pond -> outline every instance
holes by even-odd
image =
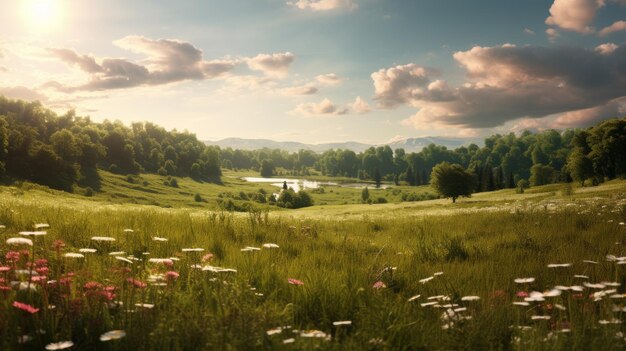
[[[271,183],[271,185],[282,188],[285,181],[288,187],[292,188],[293,190],[297,192],[301,190],[312,189],[316,189],[322,186],[331,186],[348,188],[361,189],[366,187],[375,188],[374,184],[362,183],[340,183],[324,181],[315,181],[303,179],[285,178],[275,178],[253,177],[243,177],[242,179],[248,182],[257,183]],[[386,189],[388,185],[381,185],[380,189]]]

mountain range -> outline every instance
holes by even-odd
[[[373,146],[373,147],[388,145],[393,149],[402,148],[407,152],[418,152],[430,144],[445,146],[449,149],[454,149],[462,146],[466,146],[473,143],[482,146],[483,142],[482,138],[431,137],[416,137],[414,138],[407,138],[395,139],[383,144],[367,144],[353,141],[332,143],[309,144],[290,141],[277,141],[266,139],[227,138],[216,141],[204,141],[208,145],[215,145],[221,148],[227,148],[247,150],[255,150],[264,148],[284,150],[290,152],[296,152],[302,149],[312,150],[319,153],[332,149],[348,149],[357,152],[361,152]]]

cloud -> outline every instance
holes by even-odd
[[[552,28],[548,28],[545,32],[550,42],[554,42],[560,35],[560,34],[556,29]]]
[[[590,34],[595,32],[594,28],[590,26],[593,22],[595,18],[597,10],[605,5],[605,0],[555,0],[549,10],[550,16],[544,21],[548,25],[558,27],[565,30],[577,32],[583,34]]]
[[[423,128],[436,124],[469,128],[485,128],[499,126],[506,122],[521,118],[539,118],[556,114],[603,106],[615,99],[626,96],[626,45],[618,46],[613,51],[601,53],[596,50],[570,47],[542,47],[528,46],[520,47],[507,44],[494,47],[475,47],[467,51],[454,53],[454,58],[467,73],[467,81],[459,87],[451,88],[444,81],[436,79],[437,74],[414,64],[403,65],[381,70],[372,74],[376,94],[375,98],[382,107],[391,108],[405,103],[420,108],[418,112],[406,120],[403,124]]]
[[[44,102],[48,100],[46,96],[32,89],[22,86],[16,86],[12,87],[0,87],[0,95],[3,95],[9,98],[15,99],[19,99],[31,101],[39,101]]]
[[[571,128],[584,127],[595,124],[598,122],[608,118],[620,117],[625,111],[623,103],[626,102],[624,99],[617,99],[604,105],[565,113],[559,116],[551,126],[555,128]]]
[[[316,76],[316,80],[321,84],[331,86],[340,84],[342,80],[337,74],[333,73],[327,73],[329,74],[324,74]]]
[[[316,87],[308,85],[303,85],[305,86],[297,86],[285,88],[281,90],[283,94],[289,96],[308,95],[312,95],[317,93],[319,89]]]
[[[598,33],[601,37],[603,37],[616,32],[626,30],[626,21],[616,21],[611,25],[604,28]]]
[[[325,11],[341,9],[354,10],[358,8],[358,6],[354,0],[299,0],[295,1],[288,1],[287,4],[302,10]]]
[[[7,67],[1,66],[0,67],[0,73],[8,72],[9,70]]]
[[[162,39],[154,40],[139,36],[128,36],[114,42],[116,46],[148,57],[141,62],[137,63],[121,58],[97,58],[93,56],[80,54],[71,49],[57,48],[47,49],[48,53],[71,66],[77,67],[90,76],[88,82],[79,86],[69,87],[57,82],[50,82],[47,86],[56,86],[60,91],[69,92],[80,90],[94,91],[135,87],[145,85],[159,85],[189,80],[203,80],[218,77],[232,70],[239,61],[228,59],[205,61],[201,51],[190,43],[172,39]]]
[[[597,52],[604,55],[609,55],[613,53],[618,47],[618,46],[613,43],[606,43],[598,46],[594,49]]]
[[[98,64],[93,56],[87,55],[81,55],[77,53],[72,49],[60,48],[49,48],[45,50],[51,55],[55,57],[68,64],[77,66],[83,71],[89,73],[95,73],[102,72],[103,68]]]
[[[534,35],[536,34],[535,31],[532,30],[528,28],[526,28],[522,31],[526,34],[530,35]]]
[[[260,54],[254,57],[246,59],[250,69],[258,71],[262,71],[266,75],[280,78],[286,76],[290,65],[294,62],[295,56],[289,52],[284,53],[264,54]]]
[[[355,101],[355,102],[351,104],[351,110],[358,114],[363,114],[367,113],[371,111],[371,108],[369,104],[359,96],[358,95]]]
[[[342,115],[348,113],[348,109],[339,107],[333,103],[327,98],[324,98],[321,102],[317,103],[305,103],[297,105],[297,106],[293,112],[297,114],[305,115],[309,116],[322,115]]]

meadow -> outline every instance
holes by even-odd
[[[105,173],[103,192],[91,197],[57,192],[27,184],[0,188],[0,349],[171,350],[288,349],[407,350],[491,349],[498,350],[620,350],[626,347],[624,329],[626,268],[626,182],[617,180],[596,187],[572,188],[558,185],[530,188],[523,195],[510,190],[476,194],[453,205],[446,199],[416,202],[391,201],[386,204],[357,204],[360,190],[340,189],[354,192],[347,205],[334,194],[315,198],[317,206],[296,210],[281,210],[268,206],[245,213],[221,211],[210,204],[225,187],[236,193],[270,185],[248,184],[225,176],[223,186],[180,179],[179,188],[161,187],[162,180],[153,176],[140,180],[141,187],[166,192],[161,195],[131,188],[135,185]],[[208,200],[195,207],[186,206],[198,191]],[[145,193],[138,204],[128,203],[129,198]]]

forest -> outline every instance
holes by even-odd
[[[245,169],[259,171],[265,176],[277,174],[306,176],[313,170],[330,177],[348,177],[371,180],[379,177],[386,181],[411,185],[428,185],[433,166],[445,162],[460,165],[476,175],[476,192],[515,187],[521,179],[535,185],[576,181],[583,183],[588,180],[596,184],[626,175],[626,118],[618,118],[607,120],[587,129],[558,131],[549,129],[536,134],[526,130],[520,134],[494,135],[486,138],[482,147],[473,144],[452,150],[433,144],[416,153],[407,153],[402,149],[393,150],[388,146],[373,147],[361,153],[348,150],[330,150],[320,154],[305,149],[293,154],[285,151],[265,149],[251,151],[227,149],[206,145],[192,133],[166,130],[152,123],[133,123],[128,127],[118,121],[93,122],[89,117],[79,117],[72,111],[58,115],[37,102],[18,101],[0,97],[0,175],[4,181],[27,180],[57,189],[71,191],[75,185],[99,190],[100,180],[97,169],[104,169],[119,174],[153,173],[175,177],[190,177],[199,181],[220,182],[221,168],[241,170]]]

